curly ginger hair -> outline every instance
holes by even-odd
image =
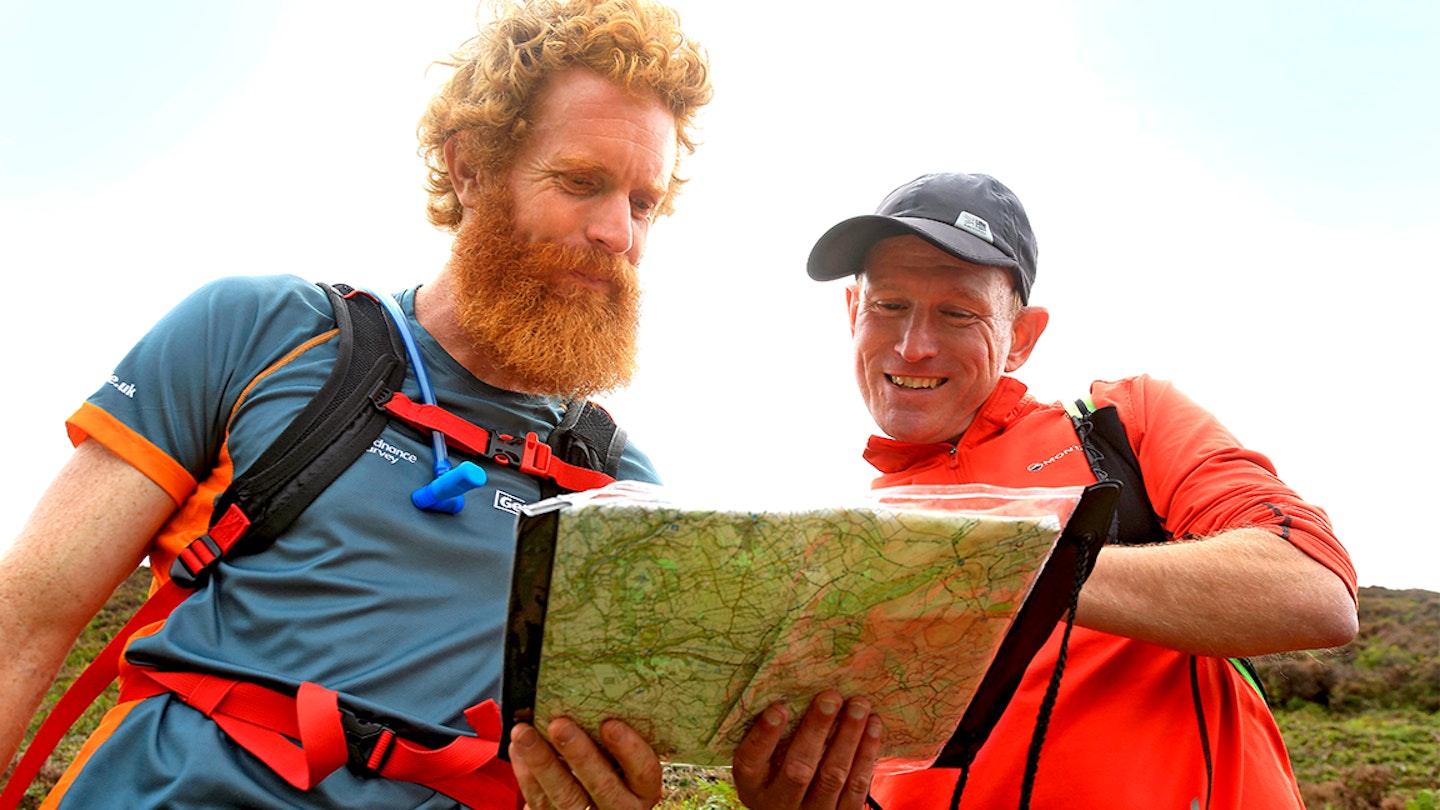
[[[678,13],[651,0],[498,0],[495,17],[444,63],[456,70],[429,104],[418,126],[419,152],[427,166],[428,218],[437,228],[457,229],[463,213],[444,160],[445,143],[456,133],[466,133],[460,146],[465,160],[486,176],[497,177],[508,169],[528,130],[527,111],[548,77],[572,67],[584,67],[630,91],[654,93],[675,117],[678,146],[688,155],[695,151],[694,116],[713,97],[707,53],[681,30]],[[684,180],[678,176],[678,158],[658,214],[669,214]]]

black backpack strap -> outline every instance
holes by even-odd
[[[1146,493],[1140,467],[1131,447],[1124,427],[1114,406],[1096,409],[1093,400],[1086,396],[1067,407],[1092,469],[1099,481],[1120,481],[1123,485],[1117,517],[1117,527],[1110,542],[1135,545],[1165,542],[1169,537],[1160,524]],[[1199,688],[1196,655],[1190,656],[1190,676],[1199,732],[1205,756],[1207,785],[1213,783],[1213,764]],[[1268,697],[1252,662],[1247,658],[1229,658],[1228,660],[1268,705]],[[1207,807],[1210,792],[1207,786]]]
[[[406,367],[399,337],[385,315],[382,305],[368,294],[343,285],[321,284],[331,299],[339,335],[336,364],[325,383],[305,409],[221,497],[216,506],[216,515],[222,514],[231,502],[239,505],[251,521],[249,541],[263,544],[274,539],[342,472],[369,447],[385,426],[387,416],[374,404],[402,385]]]
[[[627,440],[627,434],[602,407],[592,402],[577,399],[568,403],[565,414],[545,442],[551,449],[557,459],[569,464],[602,473],[612,479],[618,478],[619,463]],[[542,500],[572,491],[551,479],[542,477],[539,481]]]
[[[967,769],[1007,707],[1032,659],[1054,632],[1057,625],[1067,613],[1072,615],[1080,587],[1089,576],[1113,519],[1120,487],[1113,482],[1099,482],[1086,488],[1025,600],[1019,609],[990,666],[985,673],[954,733],[931,767]],[[1037,727],[1037,735],[1043,735],[1043,728]]]
[[[235,506],[250,522],[242,541],[226,550],[228,557],[263,550],[342,472],[367,449],[384,428],[388,417],[377,405],[403,384],[406,368],[401,340],[380,303],[369,294],[346,286],[321,284],[333,306],[337,330],[337,358],[330,375],[302,412],[260,456],[218,498],[210,521],[212,527]],[[191,587],[198,585],[215,554],[200,553],[206,568],[191,571],[193,555],[182,554],[171,571],[172,578]],[[206,542],[208,534],[195,542]]]
[[[1078,437],[1097,481],[1115,480],[1122,484],[1115,531],[1108,541],[1123,544],[1144,544],[1164,542],[1168,537],[1155,514],[1147,495],[1139,464],[1114,405],[1096,409],[1093,400],[1088,397],[1077,400],[1067,408]]]
[[[626,445],[627,435],[604,409],[593,402],[576,400],[569,403],[565,415],[546,441],[556,456],[565,462],[604,473],[612,478],[617,478],[621,456]]]

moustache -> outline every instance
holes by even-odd
[[[536,243],[527,246],[526,252],[531,253],[533,259],[532,266],[546,268],[547,286],[553,287],[558,286],[572,286],[574,292],[588,291],[591,287],[609,286],[611,295],[632,289],[638,285],[638,268],[622,255],[613,254],[591,248],[581,248],[551,243]],[[576,275],[585,281],[580,284],[565,285],[556,283]]]

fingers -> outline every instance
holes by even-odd
[[[638,807],[640,803],[627,800],[634,798],[626,788],[616,771],[615,766],[590,737],[574,722],[566,718],[555,718],[550,723],[547,730],[556,750],[564,760],[573,778],[571,783],[578,779],[578,791],[584,799],[580,805],[562,804],[559,810],[583,810],[591,805],[601,809]]]
[[[859,810],[866,807],[875,768],[883,744],[883,723],[879,717],[872,714],[866,719],[862,736],[850,768],[849,775],[837,806],[842,810]]]
[[[830,808],[836,806],[849,781],[850,772],[870,715],[869,702],[861,698],[842,703],[838,693],[822,693],[813,702],[792,742],[784,772],[787,782],[806,778],[805,802],[807,806]]]
[[[590,804],[589,797],[572,775],[555,750],[528,724],[516,724],[512,731],[509,751],[512,767],[526,802],[532,810],[581,810]]]
[[[772,787],[775,795],[788,806],[798,806],[812,788],[832,727],[843,704],[841,696],[835,691],[825,691],[815,697],[792,737]]]
[[[639,735],[622,722],[608,720],[601,728],[608,756],[576,723],[565,718],[556,718],[547,726],[549,744],[529,724],[517,724],[513,730],[510,752],[512,766],[526,801],[533,810],[583,810],[592,807],[602,810],[644,810],[658,803],[662,790],[661,765],[653,750]],[[624,772],[617,771],[616,762]]]
[[[816,697],[786,746],[780,742],[789,715],[782,704],[768,707],[736,749],[732,773],[740,799],[749,806],[771,808],[863,808],[882,743],[882,728],[878,717],[872,716],[869,702],[861,697],[844,703],[838,693],[829,690]]]
[[[662,766],[656,753],[644,738],[625,723],[612,719],[604,722],[601,727],[602,742],[609,754],[618,765],[630,800],[639,799],[641,807],[649,807],[659,802],[662,792]],[[590,792],[599,799],[606,795],[597,791],[601,786]],[[617,783],[616,788],[623,787]]]
[[[736,748],[732,758],[732,777],[736,785],[738,794],[744,801],[747,796],[758,796],[768,786],[773,758],[789,719],[788,709],[781,703],[769,707],[763,712]],[[746,801],[747,805],[756,806],[750,802]]]

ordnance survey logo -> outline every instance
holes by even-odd
[[[393,465],[403,460],[411,464],[418,463],[418,457],[414,454],[388,443],[382,438],[376,438],[365,452],[378,456]]]

